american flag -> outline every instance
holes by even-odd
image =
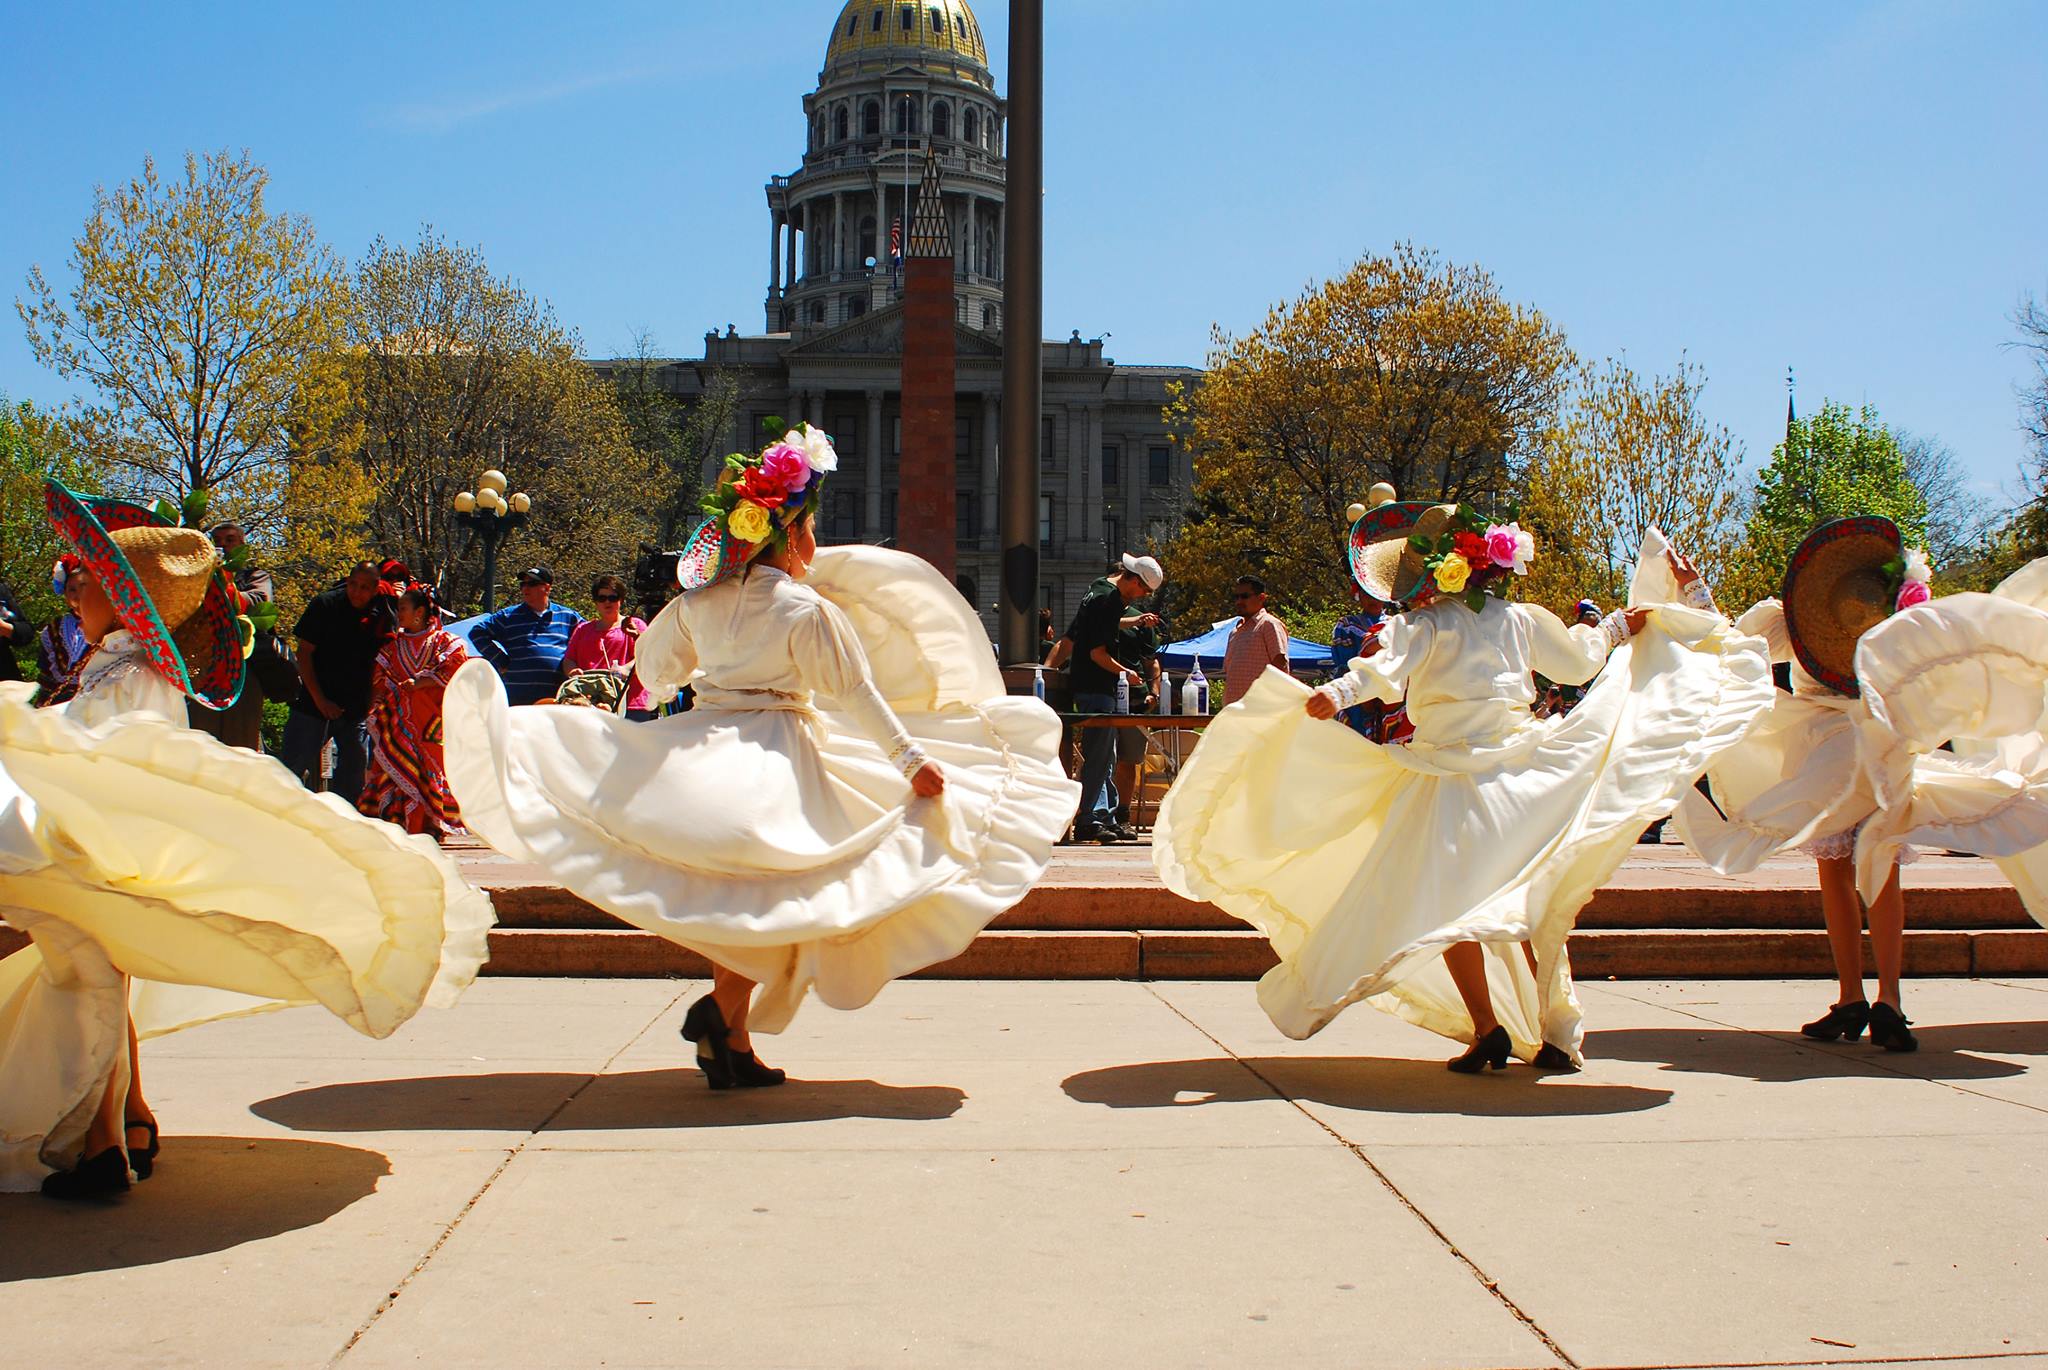
[[[901,259],[902,251],[901,218],[897,217],[891,220],[889,240],[889,255],[892,260]]]

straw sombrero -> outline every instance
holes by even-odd
[[[229,587],[219,552],[202,531],[176,525],[149,508],[121,500],[78,494],[54,479],[46,483],[46,506],[53,527],[69,543],[106,592],[124,628],[134,635],[155,670],[193,699],[209,709],[226,710],[240,697],[244,679],[243,644],[234,591]]]
[[[1786,571],[1781,596],[1788,635],[1798,664],[1817,681],[1840,694],[1856,697],[1860,692],[1853,665],[1856,645],[1863,633],[1889,616],[1895,607],[1898,575],[1887,567],[1900,561],[1904,552],[1901,534],[1892,520],[1872,515],[1832,520],[1814,529],[1797,548]]]
[[[1425,576],[1425,553],[1411,546],[1408,539],[1416,534],[1434,541],[1446,530],[1456,507],[1415,501],[1388,501],[1371,507],[1352,524],[1347,551],[1349,567],[1354,580],[1366,593],[1381,601],[1404,601],[1412,597]]]

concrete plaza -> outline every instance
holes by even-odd
[[[1590,1068],[1578,1076],[1446,1076],[1447,1043],[1362,1007],[1307,1044],[1278,1036],[1243,983],[906,981],[856,1015],[810,1007],[763,1053],[800,1079],[781,1090],[711,1096],[687,1065],[675,1029],[698,986],[684,981],[493,980],[377,1044],[310,1010],[201,1028],[146,1047],[146,1077],[167,1129],[159,1176],[107,1208],[0,1195],[0,1362],[10,1365],[396,1366],[1678,1366],[1944,1363],[2048,1367],[2048,1073],[2048,980],[1914,980],[1907,993],[1925,1045],[1915,1057],[1802,1042],[1791,1029],[1828,1001],[1823,981],[1603,982],[1585,985]]]

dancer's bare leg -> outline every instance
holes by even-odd
[[[734,1051],[744,1053],[751,1052],[751,1040],[747,1025],[752,994],[758,982],[714,964],[713,997],[727,1026],[729,1044]]]
[[[139,1044],[132,1018],[128,1021],[129,1055],[129,1083],[123,1106],[123,1127],[127,1145],[131,1151],[146,1150],[150,1140],[150,1128],[138,1124],[156,1125],[157,1120],[144,1095],[140,1077]]]
[[[1838,1005],[1864,999],[1862,941],[1863,906],[1857,892],[1853,859],[1844,857],[1817,859],[1821,906],[1832,956],[1838,975]],[[1887,889],[1897,903],[1897,871]],[[1892,993],[1897,994],[1895,959]],[[1898,923],[1902,936],[1903,916],[1901,904]]]
[[[1445,950],[1444,961],[1472,1019],[1475,1037],[1483,1038],[1499,1025],[1493,1009],[1487,982],[1484,950],[1478,942],[1458,942]]]
[[[1877,1000],[1897,1009],[1902,1008],[1900,978],[1902,973],[1904,912],[1899,870],[1895,865],[1884,888],[1868,910],[1869,930],[1879,982]]]

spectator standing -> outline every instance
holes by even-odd
[[[1085,597],[1067,633],[1073,655],[1068,675],[1074,711],[1081,713],[1114,713],[1116,679],[1128,679],[1133,697],[1141,697],[1146,679],[1139,671],[1118,661],[1115,654],[1127,606],[1150,595],[1163,583],[1163,572],[1155,559],[1124,556],[1120,572],[1107,591]],[[1081,791],[1074,836],[1076,841],[1119,841],[1122,830],[1104,827],[1098,812],[1115,758],[1115,728],[1086,728],[1081,730]]]
[[[601,575],[592,584],[592,597],[597,617],[580,623],[571,633],[566,650],[566,671],[571,677],[588,672],[603,672],[618,676],[624,685],[624,714],[631,719],[645,722],[655,717],[651,695],[633,671],[637,641],[648,625],[640,618],[622,614],[626,589],[619,576]]]
[[[22,677],[16,651],[35,642],[38,635],[36,627],[20,609],[10,586],[0,582],[0,681],[21,681]]]
[[[1267,595],[1263,582],[1256,576],[1242,576],[1235,582],[1232,603],[1241,617],[1227,641],[1224,666],[1226,707],[1243,696],[1258,677],[1269,666],[1288,671],[1288,637],[1284,623],[1266,610]]]
[[[53,587],[63,601],[65,611],[58,620],[44,628],[38,638],[38,681],[40,689],[36,702],[38,707],[49,707],[66,702],[77,693],[80,668],[92,650],[78,615],[79,584],[74,577],[84,564],[76,554],[65,554],[53,567]]]
[[[367,758],[366,727],[375,659],[394,631],[389,601],[380,595],[380,575],[375,563],[357,562],[343,583],[313,598],[293,628],[300,688],[284,730],[280,760],[310,786],[317,774],[321,753],[330,738],[336,743],[337,757],[331,791],[353,806],[361,796]]]
[[[1579,600],[1575,607],[1575,623],[1584,626],[1598,627],[1603,617],[1595,600],[1588,598]]]
[[[443,628],[441,611],[430,585],[411,583],[394,598],[397,633],[380,651],[374,667],[368,725],[371,765],[357,806],[364,814],[393,823],[411,834],[425,834],[439,844],[449,827],[460,827],[460,812],[448,783],[443,746],[442,702],[446,684],[469,656],[460,639]]]
[[[1351,660],[1367,654],[1367,644],[1377,639],[1387,623],[1387,605],[1354,582],[1350,589],[1355,612],[1339,620],[1333,629],[1332,648],[1335,669],[1340,675],[1348,670]],[[1368,700],[1338,712],[1338,719],[1366,739],[1379,743],[1404,741],[1413,732],[1406,719],[1405,704]]]
[[[263,707],[267,696],[264,677],[269,676],[273,684],[284,684],[273,671],[258,669],[269,662],[290,669],[276,650],[275,633],[261,633],[244,672],[243,691],[234,705],[217,712],[187,698],[188,724],[233,747],[262,752]],[[271,602],[275,596],[270,573],[252,566],[231,574],[236,588],[251,601]],[[224,557],[247,544],[245,529],[231,521],[215,525],[208,536]]]
[[[521,571],[519,578],[521,601],[498,609],[470,632],[470,640],[480,656],[491,664],[502,679],[510,704],[529,705],[553,697],[560,681],[570,637],[584,619],[571,608],[551,602],[552,574],[548,567],[540,564]]]

